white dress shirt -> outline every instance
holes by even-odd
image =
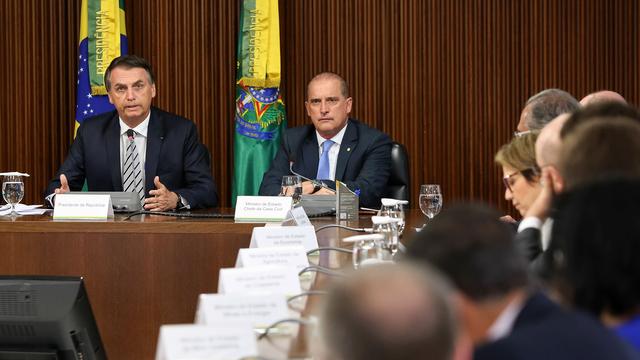
[[[345,133],[347,128],[350,125],[348,124],[333,137],[331,139],[334,143],[329,150],[330,179],[331,180],[335,180],[335,176],[337,164],[338,156],[340,150],[340,146]],[[322,144],[327,140],[323,137],[316,131],[317,140],[318,144],[319,157],[323,156],[322,155]]]

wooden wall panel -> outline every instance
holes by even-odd
[[[409,148],[411,158],[412,198],[416,198],[419,183],[441,183],[447,204],[458,199],[484,200],[512,212],[503,199],[499,170],[493,165],[493,153],[511,136],[526,98],[547,87],[560,87],[580,98],[592,91],[605,88],[619,91],[635,105],[640,101],[638,29],[640,6],[636,0],[533,0],[529,1],[471,0],[280,0],[283,84],[289,127],[308,122],[303,106],[306,83],[316,72],[328,70],[342,74],[349,81],[354,102],[353,116],[384,131]],[[0,60],[0,79],[4,85],[0,99],[0,170],[24,170],[34,175],[28,180],[26,203],[38,202],[41,192],[65,156],[72,138],[75,97],[76,51],[80,0],[1,0],[0,5],[1,24],[0,45],[6,52]],[[156,105],[194,120],[214,159],[214,174],[225,206],[229,205],[233,161],[232,157],[235,61],[238,2],[229,0],[127,0],[126,5],[130,51],[148,58],[155,67],[158,83]]]

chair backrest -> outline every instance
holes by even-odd
[[[409,172],[409,164],[407,151],[404,145],[393,141],[391,151],[391,173],[387,185],[387,189],[384,197],[405,200],[409,200],[410,179]]]

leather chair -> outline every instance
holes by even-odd
[[[384,197],[405,200],[409,200],[410,179],[409,172],[409,164],[407,151],[405,146],[393,141],[391,151],[391,172]]]

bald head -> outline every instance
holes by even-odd
[[[613,91],[605,90],[592,93],[586,96],[580,101],[580,105],[584,107],[590,105],[606,103],[611,102],[616,102],[624,104],[627,104],[626,100],[620,94]]]
[[[331,72],[323,72],[314,76],[309,82],[307,86],[307,93],[309,93],[309,88],[312,83],[323,80],[335,80],[339,82],[340,88],[340,92],[343,97],[348,98],[349,96],[349,91],[347,83],[345,79],[339,75],[335,73]]]
[[[329,358],[357,360],[363,359],[450,359],[454,345],[456,329],[454,313],[451,307],[448,287],[439,276],[427,268],[412,266],[406,265],[383,265],[370,267],[354,273],[344,281],[337,283],[327,296],[321,320],[321,333],[328,351],[333,353]]]
[[[560,152],[561,142],[560,133],[564,124],[571,115],[569,113],[565,113],[558,116],[543,128],[536,141],[535,147],[536,159],[537,163],[540,168],[549,165],[557,166],[560,156]]]

